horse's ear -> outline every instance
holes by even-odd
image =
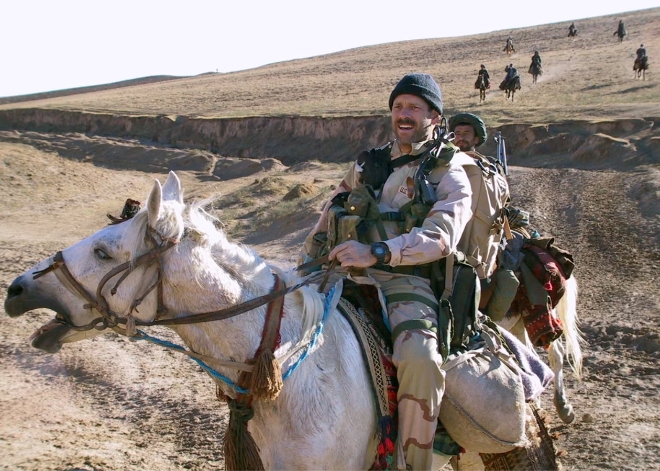
[[[174,172],[170,170],[167,180],[164,185],[162,190],[163,196],[163,200],[168,201],[174,200],[179,202],[179,203],[183,204],[183,200],[180,180]]]
[[[147,207],[148,213],[148,222],[150,227],[155,228],[158,220],[162,198],[163,193],[160,182],[156,180],[153,187],[148,199],[148,203]]]

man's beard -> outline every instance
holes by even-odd
[[[432,127],[432,122],[425,126],[421,123],[417,123],[417,122],[411,119],[407,118],[401,118],[395,122],[394,130],[398,140],[406,144],[411,144],[417,142],[422,142],[428,140],[429,136],[429,128]],[[400,125],[411,125],[413,134],[409,141],[409,143],[407,138],[405,140],[400,137],[398,126]]]
[[[454,141],[454,143],[462,152],[466,152],[474,149],[465,141],[457,141],[459,142]]]

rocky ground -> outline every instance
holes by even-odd
[[[516,205],[531,212],[533,223],[540,232],[554,235],[558,245],[572,250],[578,263],[575,273],[580,285],[579,313],[585,338],[585,373],[582,382],[567,374],[568,394],[576,409],[577,421],[564,426],[553,413],[550,428],[556,435],[564,468],[580,470],[621,470],[660,469],[660,404],[656,398],[660,380],[660,296],[658,291],[660,252],[660,173],[656,166],[611,170],[577,170],[566,159],[556,168],[511,167],[510,181]],[[0,318],[0,416],[0,467],[5,469],[44,470],[217,469],[223,465],[221,439],[226,423],[226,408],[216,399],[212,382],[192,361],[160,348],[130,341],[111,334],[69,345],[53,356],[31,348],[27,337],[53,314],[42,309],[17,319]],[[145,198],[154,180],[166,176],[136,163],[132,170],[123,160],[119,169],[106,160],[105,167],[66,158],[34,145],[0,142],[0,288],[4,291],[15,277],[36,262],[104,226],[106,213],[119,214],[125,197]],[[282,265],[292,265],[304,234],[309,230],[319,206],[319,198],[342,173],[335,165],[313,164],[287,169],[273,165],[271,170],[223,181],[203,173],[181,172],[186,196],[200,198],[223,193],[220,215],[231,234],[252,245],[261,255]],[[240,205],[232,204],[231,195],[252,195],[253,213],[260,223],[259,231],[244,223]],[[280,215],[275,208],[290,208],[297,197],[302,216]],[[551,394],[543,395],[544,407],[551,411]],[[163,329],[155,333],[176,340]],[[264,205],[272,210],[259,212]]]

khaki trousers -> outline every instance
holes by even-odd
[[[444,386],[444,373],[441,369],[443,359],[438,352],[437,334],[433,331],[422,327],[401,332],[394,340],[393,351],[393,362],[396,367],[399,386],[398,395],[399,437],[404,453],[407,468],[415,470],[432,470],[433,444]],[[388,317],[392,330],[403,322],[414,320],[428,321],[437,328],[437,301],[427,279],[406,275],[394,274],[378,270],[369,270],[369,275],[378,282],[386,300]]]

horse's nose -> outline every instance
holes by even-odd
[[[15,279],[7,289],[7,294],[4,305],[5,310],[10,317],[15,317],[21,315],[22,311],[15,309],[17,302],[23,294],[24,294],[25,290],[23,286],[23,276],[19,276],[19,277]]]
[[[23,293],[24,289],[21,283],[21,278],[23,277],[18,277],[20,278],[15,279],[9,287],[8,286],[7,293],[7,299],[19,296]]]

